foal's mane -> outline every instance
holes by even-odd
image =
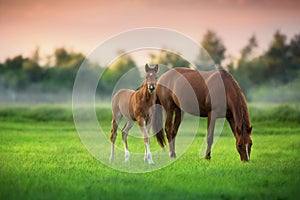
[[[134,90],[136,91],[140,90],[144,85],[143,83],[142,85],[141,85],[137,88]]]
[[[140,86],[135,89],[135,91],[137,91],[144,87],[144,86],[146,83],[145,79]]]
[[[250,127],[250,123],[249,114],[245,97],[240,87],[237,82],[232,76],[231,74],[224,70],[220,70],[226,80],[226,84],[231,87],[231,92],[235,93],[232,95],[235,97],[231,99],[235,102],[231,106],[231,112],[233,113],[236,124],[237,133],[240,134],[249,133]]]
[[[135,93],[139,93],[142,92],[143,89],[146,84],[146,81],[143,81],[142,85],[141,85],[137,88],[135,89]],[[147,100],[149,100],[151,96],[152,95],[148,93],[147,90],[146,88],[145,93],[142,94],[146,97]]]

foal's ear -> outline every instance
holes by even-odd
[[[158,70],[158,64],[156,64],[154,68],[154,69],[157,74]]]
[[[148,64],[146,64],[145,67],[145,71],[148,72],[149,70],[150,69]]]

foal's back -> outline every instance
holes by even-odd
[[[124,117],[129,118],[130,118],[130,99],[132,95],[134,92],[134,90],[125,89],[121,89],[115,94],[112,100],[112,106],[113,114],[117,114],[117,113],[121,112]]]

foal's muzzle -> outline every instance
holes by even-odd
[[[150,93],[153,93],[155,89],[155,86],[151,84],[151,85],[148,86],[148,89]]]

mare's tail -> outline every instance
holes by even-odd
[[[152,125],[153,127],[153,131],[158,142],[160,146],[164,148],[166,145],[166,143],[163,128],[162,111],[162,107],[158,98],[156,100],[155,109],[153,115]]]

